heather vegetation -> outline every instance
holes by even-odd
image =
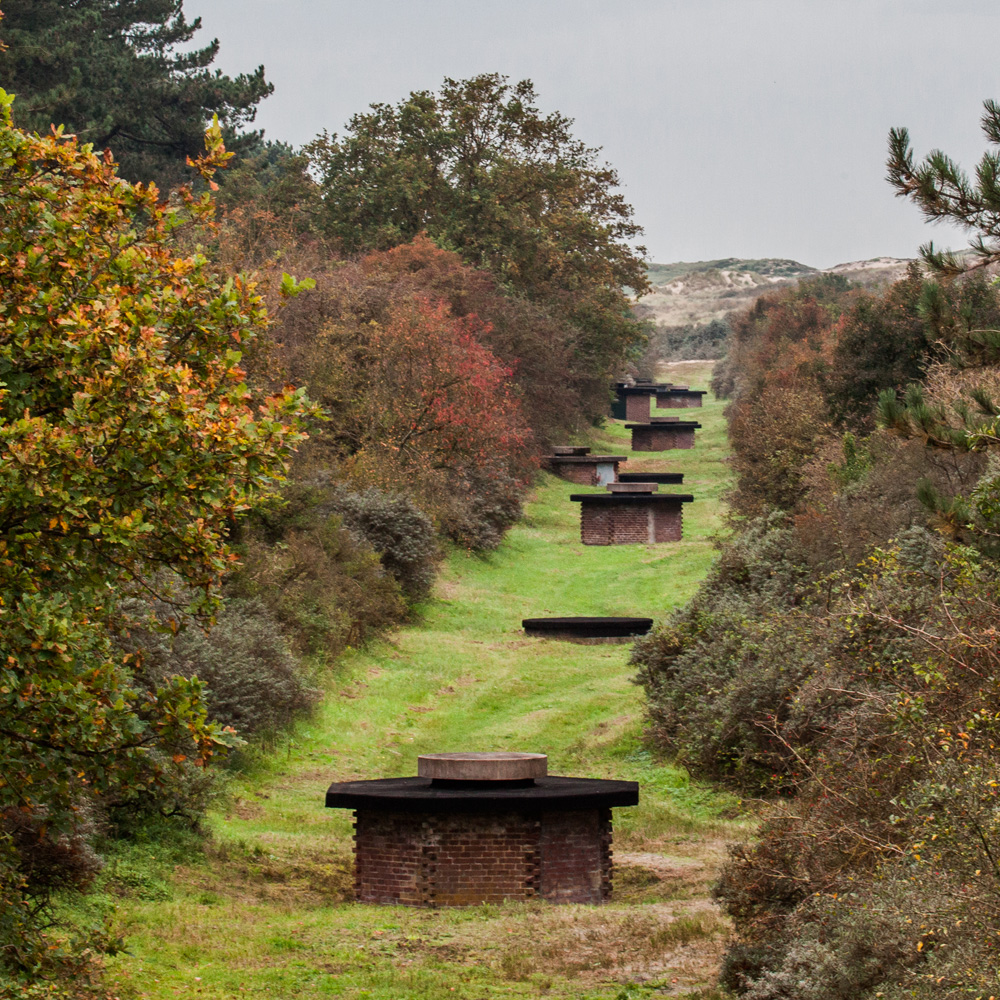
[[[730,495],[732,534],[695,598],[635,648],[634,660],[648,696],[655,739],[694,771],[761,801],[765,818],[756,839],[733,847],[714,894],[734,922],[735,936],[723,963],[722,984],[754,1000],[988,995],[997,992],[1000,858],[997,770],[1000,706],[996,633],[999,564],[997,538],[1000,291],[981,271],[928,247],[904,280],[874,294],[826,275],[764,296],[734,321],[731,350],[716,370],[714,388],[726,398],[735,483]],[[976,233],[976,264],[991,264],[998,255],[988,205],[997,203],[996,155],[986,155],[974,185],[941,153],[916,166],[904,131],[892,134],[890,178],[930,216],[955,218]],[[1000,140],[1000,110],[989,104],[984,122],[992,142]]]

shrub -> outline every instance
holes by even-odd
[[[193,623],[177,633],[133,630],[129,643],[143,655],[139,678],[146,687],[154,691],[173,675],[196,676],[207,684],[206,699],[210,718],[235,729],[241,736],[256,736],[271,733],[290,724],[296,716],[309,711],[319,698],[319,691],[309,686],[282,636],[280,624],[270,609],[260,599],[238,600],[227,601],[211,631],[206,632]]]
[[[668,361],[710,359],[722,359],[728,350],[731,329],[726,319],[713,319],[706,323],[681,326],[657,326],[650,337],[650,352],[659,360]]]
[[[385,569],[396,579],[407,598],[413,602],[429,595],[435,577],[438,549],[433,523],[409,498],[401,494],[390,494],[371,488],[357,493],[342,489],[333,491],[323,506],[341,516],[346,527],[362,537],[378,555]]]
[[[501,468],[491,467],[488,462],[481,467],[468,469],[449,483],[441,514],[443,534],[458,545],[476,551],[491,551],[499,546],[507,530],[521,518],[523,485]]]
[[[978,278],[937,287],[912,270],[906,280],[877,295],[832,288],[767,295],[735,322],[731,349],[713,387],[732,398],[727,411],[736,472],[734,533],[692,603],[636,646],[634,658],[648,695],[652,735],[694,769],[769,800],[756,840],[734,847],[714,891],[737,932],[723,967],[723,985],[755,1000],[825,1000],[997,993],[1000,859],[1000,788],[996,780],[1000,709],[996,622],[1000,614],[1000,511],[996,450],[1000,437],[995,290]],[[948,360],[931,363],[931,344]],[[904,379],[923,378],[901,393]]]
[[[88,888],[103,865],[92,845],[95,834],[92,808],[83,801],[78,807],[78,820],[69,831],[53,830],[47,820],[46,811],[9,808],[0,814],[0,839],[26,892],[38,903],[48,900],[53,893],[80,891]]]
[[[645,686],[653,736],[682,760],[703,773],[737,782],[739,788],[756,793],[774,788],[772,778],[776,768],[774,739],[756,722],[783,712],[788,691],[796,682],[800,671],[784,652],[767,646],[773,633],[770,616],[786,617],[816,596],[794,529],[778,515],[755,521],[724,550],[692,602],[635,645],[631,662],[639,667],[637,681]]]
[[[491,549],[519,513],[519,497],[534,474],[540,449],[607,408],[608,380],[574,361],[574,338],[580,334],[540,305],[505,294],[490,276],[464,264],[458,257],[419,235],[412,243],[337,264],[299,244],[282,257],[283,265],[316,279],[318,287],[284,306],[276,322],[271,353],[257,352],[249,358],[252,380],[263,385],[281,385],[286,378],[309,385],[310,395],[322,404],[329,419],[315,428],[295,467],[302,492],[339,481],[347,492],[405,495],[430,519],[438,535],[473,549]],[[397,561],[384,536],[370,539],[412,600],[426,591],[430,581],[425,570],[408,577],[411,555]],[[223,248],[238,255],[237,233],[230,233]],[[267,276],[275,297],[280,286],[275,275]],[[366,531],[359,521],[351,530]]]
[[[916,939],[926,948],[946,932],[957,953],[991,960],[999,911],[990,896],[1000,876],[991,858],[1000,838],[995,746],[1000,745],[1000,692],[989,679],[995,663],[998,567],[972,549],[945,544],[924,529],[913,526],[851,573],[840,573],[798,606],[781,608],[757,589],[758,611],[749,610],[749,587],[738,590],[728,603],[745,602],[729,636],[717,616],[699,634],[693,616],[683,620],[671,647],[653,640],[642,658],[660,735],[700,771],[720,775],[746,789],[776,792],[795,801],[775,803],[755,842],[734,848],[714,892],[737,926],[737,941],[726,963],[726,984],[758,999],[849,997],[904,975],[918,981]],[[943,952],[934,961],[956,981],[968,974]],[[836,899],[823,918],[823,936],[815,936],[816,906]],[[926,884],[936,885],[931,904]]]
[[[823,377],[830,363],[834,341],[833,326],[852,293],[845,282],[812,280],[796,288],[762,295],[747,312],[733,316],[730,349],[711,382],[715,395],[731,399],[726,411],[737,479],[730,500],[735,513],[753,518],[772,509],[792,510],[803,495],[802,471],[823,438],[829,421],[823,396]]]
[[[300,495],[295,514],[272,519],[268,531],[279,536],[270,542],[264,532],[258,533],[259,519],[253,520],[243,529],[241,551],[243,565],[227,582],[227,590],[233,597],[254,598],[264,603],[278,622],[292,650],[301,655],[314,655],[328,662],[346,648],[357,646],[376,633],[406,620],[406,607],[396,580],[383,568],[378,556],[366,541],[344,528],[338,515],[324,515],[307,490]]]
[[[728,404],[729,436],[733,450],[731,462],[737,478],[729,497],[731,509],[737,515],[753,518],[776,510],[793,511],[807,493],[803,478],[806,467],[817,451],[828,430],[824,405],[817,380],[811,374],[796,371],[788,373],[786,378],[762,385],[757,393]]]
[[[374,488],[390,495],[404,490],[444,536],[476,548],[492,547],[509,521],[510,491],[522,492],[537,466],[533,436],[524,416],[512,370],[482,343],[493,329],[474,314],[455,315],[446,302],[395,296],[395,288],[371,281],[347,290],[332,316],[300,351],[300,366],[332,418],[317,436],[299,469],[304,480],[316,480],[336,466],[338,477],[352,493]],[[370,257],[359,263],[379,274],[393,262]],[[478,520],[484,521],[485,531],[476,530]]]
[[[837,327],[833,361],[826,380],[826,400],[832,418],[840,424],[861,431],[870,431],[874,425],[874,409],[880,392],[888,388],[897,389],[922,376],[929,361],[934,337],[926,322],[921,305],[925,285],[916,262],[910,264],[906,278],[892,285],[880,294],[859,294],[856,302],[843,316]]]
[[[17,894],[30,901],[29,916],[51,913],[54,897],[68,898],[89,888],[103,864],[93,848],[94,831],[90,805],[82,797],[76,803],[77,813],[72,823],[61,822],[55,827],[45,808],[8,808],[0,812],[0,889],[9,895]],[[0,909],[0,929],[4,936],[2,951],[6,971],[21,969],[31,974],[38,972],[52,961],[44,952],[56,950],[48,932],[49,922],[27,919],[15,907],[5,906]],[[87,964],[87,958],[78,955],[58,954],[60,971],[71,974]],[[23,995],[20,981],[7,992],[4,987],[12,982],[0,970],[0,996],[19,997]],[[101,933],[92,930],[86,936],[85,946],[98,947],[103,943]],[[78,939],[74,944],[85,944]]]
[[[747,1000],[855,1000],[921,959],[913,949],[912,932],[899,914],[876,913],[857,907],[839,904],[833,897],[814,897],[796,912],[794,925],[786,930],[792,939],[774,965],[748,980],[743,969],[752,969],[762,950],[760,942],[732,950],[725,961],[721,977],[722,984],[739,992]]]
[[[582,332],[544,305],[504,292],[487,272],[465,265],[457,255],[442,249],[421,233],[410,242],[381,253],[373,253],[362,259],[360,285],[370,287],[364,301],[372,314],[362,318],[382,321],[393,303],[417,297],[446,302],[455,317],[478,316],[484,323],[476,338],[511,370],[521,407],[538,441],[544,443],[605,412],[607,379],[575,358]]]
[[[0,610],[4,652],[0,675],[0,761],[0,812],[17,811],[42,819],[52,845],[77,835],[81,800],[146,795],[152,787],[170,786],[185,761],[206,765],[226,737],[206,721],[199,683],[180,678],[149,698],[132,688],[129,667],[112,645],[118,599],[130,586],[152,586],[153,567],[170,567],[188,582],[202,612],[211,609],[229,554],[226,533],[231,517],[282,476],[309,407],[294,389],[263,399],[248,392],[235,346],[251,342],[267,320],[251,282],[213,270],[203,255],[177,253],[176,233],[186,218],[210,216],[212,199],[182,188],[168,205],[155,190],[121,181],[109,154],[101,157],[69,135],[30,136],[11,127],[10,96],[0,91],[0,299],[0,552]],[[43,929],[58,918],[22,877],[14,839],[0,841],[0,960],[37,969],[68,957],[56,937],[46,940]],[[208,155],[193,162],[206,180],[226,158],[218,126],[210,130]]]

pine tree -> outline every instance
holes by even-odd
[[[110,147],[123,176],[133,181],[155,181],[162,187],[173,186],[186,177],[185,160],[198,155],[213,114],[217,114],[230,149],[238,153],[241,145],[259,140],[258,132],[236,137],[254,119],[257,104],[274,89],[265,79],[263,66],[233,79],[210,69],[219,49],[218,40],[193,51],[175,52],[176,47],[190,41],[201,26],[200,18],[188,23],[179,0],[1,0],[4,18],[0,34],[8,49],[0,57],[0,84],[18,96],[14,114],[19,127],[44,134],[58,124],[99,150]]]
[[[971,261],[950,251],[937,251],[932,241],[920,248],[921,257],[934,271],[946,275],[954,275],[1000,262],[1000,150],[988,150],[977,165],[975,184],[953,160],[940,150],[934,150],[918,165],[915,161],[908,130],[904,128],[893,128],[889,136],[888,180],[896,188],[898,196],[907,197],[914,201],[929,221],[950,221],[973,234],[970,243]],[[985,136],[993,146],[1000,147],[1000,104],[992,100],[986,100],[981,123]]]

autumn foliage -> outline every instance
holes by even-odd
[[[510,380],[512,373],[476,338],[487,328],[474,314],[456,318],[445,303],[418,299],[395,305],[384,324],[373,326],[363,349],[361,403],[358,411],[360,455],[373,458],[375,466],[393,470],[401,477],[421,469],[453,470],[463,466],[488,464],[501,457],[514,464],[520,456],[525,473],[531,465],[526,460],[530,431],[521,417]]]
[[[938,284],[913,267],[905,279],[880,291],[825,280],[766,295],[733,322],[733,350],[717,371],[716,387],[726,394],[735,479],[732,533],[694,600],[637,645],[634,659],[648,695],[653,738],[697,773],[719,780],[760,801],[765,819],[754,841],[734,846],[714,892],[736,930],[721,971],[725,987],[757,1000],[991,995],[998,967],[1000,794],[995,777],[1000,744],[997,636],[1000,481],[993,452],[1000,437],[998,291],[978,277]]]
[[[642,232],[620,190],[617,172],[572,133],[572,121],[557,112],[542,114],[530,80],[513,83],[498,73],[484,73],[465,80],[445,79],[437,92],[415,91],[395,105],[377,104],[351,118],[340,136],[324,133],[306,148],[318,178],[322,199],[317,215],[318,230],[349,254],[382,250],[408,243],[422,232],[457,252],[465,262],[490,273],[499,285],[539,306],[571,328],[574,366],[606,384],[643,335],[624,289],[642,293],[647,287],[642,248],[631,244]],[[603,417],[607,402],[605,394],[587,415]]]
[[[58,955],[44,935],[44,901],[54,889],[78,887],[94,869],[78,863],[40,869],[28,862],[41,851],[71,859],[81,857],[84,821],[109,805],[146,798],[170,806],[193,766],[202,767],[228,737],[207,721],[201,682],[176,676],[154,691],[138,692],[132,684],[133,663],[111,641],[127,624],[120,605],[122,595],[158,592],[181,614],[176,595],[183,587],[190,613],[210,613],[220,580],[230,563],[226,526],[255,496],[275,482],[301,435],[304,398],[289,388],[255,400],[245,385],[239,353],[265,323],[262,303],[246,280],[216,276],[202,255],[178,255],[171,247],[172,232],[188,217],[207,217],[212,202],[183,190],[171,204],[161,203],[156,189],[122,182],[112,161],[60,134],[33,138],[10,127],[10,98],[4,95],[0,133],[0,439],[0,626],[3,636],[0,695],[0,942],[7,964],[31,968]],[[195,164],[207,179],[226,157],[217,126],[209,134],[209,153]]]
[[[336,479],[353,488],[410,496],[433,520],[441,536],[469,548],[494,548],[520,511],[520,497],[535,468],[540,441],[574,420],[573,388],[560,392],[560,340],[543,343],[550,328],[532,307],[503,297],[491,279],[422,236],[409,245],[369,254],[351,262],[331,262],[320,252],[298,247],[293,263],[298,273],[315,279],[316,288],[287,305],[273,330],[267,362],[251,373],[264,382],[287,379],[306,386],[328,415],[296,462],[295,477],[304,484]],[[275,295],[279,287],[276,274],[270,280]]]
[[[479,551],[495,548],[518,516],[541,449],[605,412],[608,376],[640,334],[622,285],[643,286],[642,260],[626,241],[638,233],[613,172],[570,135],[568,120],[530,108],[531,86],[483,76],[454,91],[467,111],[485,115],[502,99],[521,120],[510,158],[490,162],[489,219],[449,184],[433,193],[440,216],[386,240],[365,241],[345,260],[340,181],[327,170],[318,185],[305,154],[261,142],[222,188],[223,218],[214,216],[215,172],[229,160],[217,121],[208,132],[206,154],[188,162],[201,181],[169,192],[123,180],[109,151],[100,155],[57,128],[40,138],[13,128],[6,93],[0,123],[0,846],[0,973],[39,975],[78,970],[88,954],[117,946],[102,930],[80,931],[56,907],[98,877],[98,844],[179,821],[195,829],[214,783],[213,759],[245,740],[254,753],[318,700],[318,677],[344,650],[404,621],[430,593],[437,562],[448,543]],[[147,39],[176,40],[191,28],[179,17]],[[261,73],[236,81],[251,106],[261,94]],[[311,150],[328,168],[339,152],[320,143]],[[50,28],[31,12],[17,27]],[[577,163],[552,163],[557,148]]]

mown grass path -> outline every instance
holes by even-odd
[[[663,469],[685,472],[684,490],[697,498],[685,508],[683,542],[656,546],[583,547],[579,539],[579,506],[566,499],[580,488],[546,475],[527,506],[525,519],[489,558],[452,554],[420,623],[346,660],[319,712],[278,755],[236,787],[225,809],[210,815],[213,839],[207,858],[167,857],[161,877],[133,877],[134,892],[120,903],[131,952],[108,963],[108,982],[124,997],[338,997],[380,1000],[516,997],[630,998],[679,994],[708,996],[725,926],[706,898],[706,886],[726,840],[738,832],[731,801],[721,794],[692,785],[684,771],[654,759],[642,742],[642,692],[631,681],[629,646],[572,644],[524,637],[520,619],[545,614],[650,615],[658,619],[690,598],[714,557],[710,538],[720,527],[720,494],[726,478],[724,430],[720,403],[692,411],[704,423],[694,450],[630,456],[628,471]],[[615,811],[615,899],[606,907],[514,904],[439,911],[360,905],[350,901],[350,815],[322,808],[325,788],[333,780],[415,774],[418,753],[451,750],[521,749],[548,753],[550,773],[639,780],[641,806]],[[616,422],[592,437],[595,450],[628,453],[627,431]],[[710,366],[673,366],[666,377],[704,386]]]

